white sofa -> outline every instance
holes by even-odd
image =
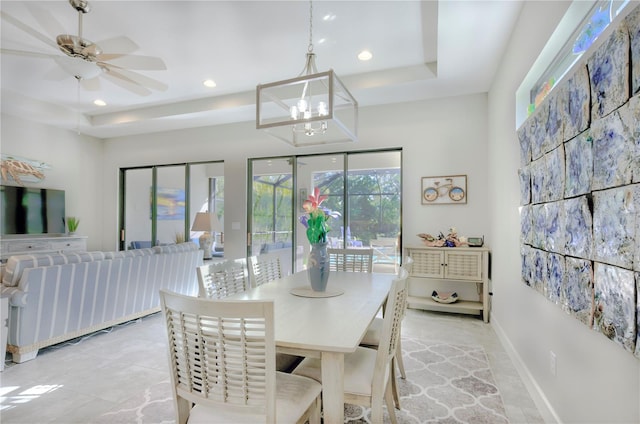
[[[198,288],[196,267],[203,264],[203,252],[192,242],[181,244],[114,252],[94,252],[11,256],[3,273],[1,295],[9,298],[8,351],[12,353],[13,362],[20,363],[35,358],[39,349],[84,335],[156,312],[160,310],[159,290],[163,288],[187,295],[197,295]]]

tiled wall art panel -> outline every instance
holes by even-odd
[[[573,138],[588,128],[590,123],[590,84],[588,71],[586,65],[582,64],[575,70],[573,75],[567,81],[565,88],[564,99],[565,97],[563,120],[564,130],[563,132],[565,141]]]
[[[637,297],[636,306],[636,334],[637,332],[636,341],[635,356],[640,358],[640,272],[635,272],[636,288],[636,299]]]
[[[565,197],[571,197],[591,192],[591,182],[593,178],[593,169],[592,138],[589,131],[586,131],[565,143],[565,167],[566,171],[565,180]]]
[[[547,257],[547,277],[545,283],[544,294],[551,302],[561,305],[562,288],[565,277],[565,257],[559,254],[549,253]]]
[[[636,7],[637,8],[626,17],[627,28],[630,34],[631,52],[631,61],[632,65],[631,70],[632,93],[640,93],[640,8]]]
[[[630,41],[626,25],[622,22],[618,27],[604,43],[598,47],[594,54],[588,60],[587,64],[589,71],[591,87],[591,105],[592,121],[607,115],[628,101],[629,95],[629,73]]]
[[[635,211],[635,240],[632,242],[635,246],[633,256],[633,270],[640,272],[640,184],[636,184],[631,186],[633,191],[633,208]]]
[[[529,167],[530,171],[531,183],[531,203],[539,203],[544,202],[547,196],[544,190],[545,186],[545,177],[546,161],[544,156],[534,161],[533,161]]]
[[[525,284],[530,286],[533,279],[533,258],[532,249],[529,245],[523,244],[521,247],[521,270],[522,280]]]
[[[563,120],[562,122],[564,104],[562,95],[566,94],[562,90],[558,90],[549,94],[548,109],[548,114],[545,124],[546,126],[545,131],[547,136],[545,138],[544,151],[549,152],[555,149],[562,144],[563,140]]]
[[[594,210],[593,214],[594,252],[594,260],[618,266],[631,270],[635,253],[637,249],[635,233],[636,229],[636,206],[635,195],[637,184],[621,187],[593,193]]]
[[[593,190],[609,188],[631,183],[632,170],[631,166],[635,144],[631,138],[629,122],[623,122],[623,116],[625,120],[629,117],[629,113],[622,114],[617,110],[605,117],[594,121],[590,130],[593,141]],[[627,107],[622,108],[627,112]]]
[[[547,284],[547,260],[548,252],[538,249],[533,249],[533,261],[532,278],[533,280],[531,286],[535,288],[539,293],[544,293],[544,289]]]
[[[593,243],[593,237],[592,214],[589,205],[589,199],[586,195],[578,198],[567,199],[564,203],[565,215],[565,246],[564,250],[567,255],[588,259],[592,259]]]
[[[545,176],[544,180],[543,199],[546,201],[555,201],[563,199],[565,186],[565,158],[564,147],[560,146],[545,155]]]
[[[521,236],[521,242],[528,245],[533,245],[533,233],[532,208],[531,204],[520,207]]]
[[[530,169],[529,165],[519,169],[520,183],[520,195],[521,193],[520,202],[521,205],[528,205],[531,201],[531,192]]]
[[[635,352],[636,332],[636,310],[637,306],[636,297],[636,286],[634,272],[617,267],[596,262],[594,273],[594,293],[595,303],[593,328],[633,353]]]
[[[542,248],[550,252],[560,253],[564,253],[565,249],[565,227],[566,229],[565,218],[564,201],[558,201],[543,204],[544,209],[545,227],[544,231],[545,237],[545,241]]]
[[[546,249],[546,226],[547,228],[546,210],[544,204],[539,204],[537,205],[533,205],[531,209],[532,224],[532,228],[533,236],[531,241],[531,245],[536,248],[542,249]]]
[[[520,150],[520,196],[522,281],[590,328],[598,331],[640,359],[640,192],[640,4],[633,4],[633,10],[604,33],[600,43],[594,45],[523,124],[517,134]]]
[[[563,309],[586,325],[591,327],[593,323],[594,283],[593,269],[591,261],[578,258],[567,257],[565,261],[565,280],[563,286],[562,295]]]
[[[525,168],[531,161],[531,141],[532,121],[530,120],[521,126],[517,131],[517,135],[519,143],[520,149],[520,165]]]
[[[630,99],[628,112],[628,116],[624,122],[630,122],[630,129],[632,144],[635,143],[635,147],[633,149],[633,158],[631,166],[632,172],[632,181],[635,183],[640,183],[640,93]]]
[[[546,116],[548,115],[548,102],[544,101],[536,112],[536,114],[531,117],[532,121],[530,134],[531,152],[531,160],[534,161],[542,157],[545,151],[544,150],[546,136],[545,131],[546,126],[545,123]]]

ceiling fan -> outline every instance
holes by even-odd
[[[70,5],[78,12],[78,35],[65,34],[62,26],[49,11],[26,4],[38,23],[52,35],[48,36],[29,26],[4,11],[0,11],[2,20],[18,28],[27,34],[64,53],[64,55],[2,48],[0,52],[5,54],[52,59],[66,72],[63,77],[70,75],[76,78],[83,88],[91,91],[100,89],[100,76],[125,89],[141,96],[146,96],[152,93],[151,89],[162,91],[167,90],[167,84],[131,70],[166,70],[166,66],[162,58],[128,54],[138,49],[137,45],[127,37],[123,36],[112,38],[95,43],[83,37],[83,15],[91,11],[87,0],[69,0]]]

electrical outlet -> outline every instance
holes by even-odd
[[[550,366],[550,370],[551,374],[555,377],[556,375],[557,367],[556,354],[552,351],[550,351],[550,360],[549,364]]]

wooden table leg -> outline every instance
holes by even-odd
[[[344,421],[344,354],[332,352],[323,352],[321,356],[321,372],[322,372],[324,423],[329,424],[342,424]]]

